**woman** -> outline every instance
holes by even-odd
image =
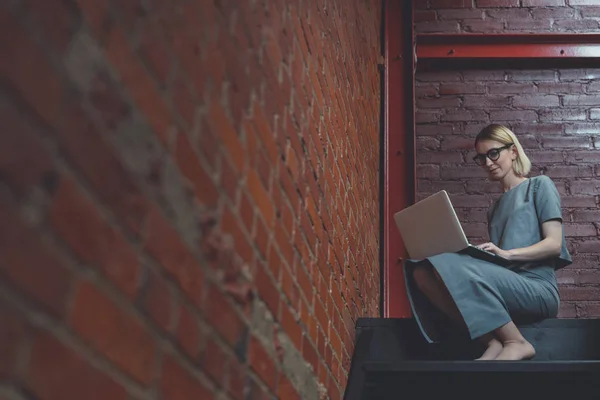
[[[478,247],[512,260],[510,269],[463,254],[443,253],[418,262],[409,260],[406,265],[407,289],[414,314],[424,335],[430,342],[442,340],[445,324],[439,312],[467,330],[471,338],[480,340],[487,348],[479,360],[519,360],[533,358],[535,349],[521,334],[513,321],[537,321],[558,315],[559,299],[555,270],[570,264],[572,260],[565,244],[559,194],[553,182],[546,176],[527,178],[531,164],[514,133],[502,125],[493,124],[483,129],[475,139],[476,155],[473,160],[485,169],[491,180],[499,183],[504,192],[488,210],[488,230],[491,241]]]

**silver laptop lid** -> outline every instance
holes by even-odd
[[[394,214],[394,218],[410,258],[418,260],[446,252],[455,252],[465,249],[469,244],[466,236],[446,191],[442,190]]]

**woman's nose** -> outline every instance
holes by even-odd
[[[488,157],[486,157],[485,160],[485,165],[489,167],[492,165],[493,165],[493,161]]]

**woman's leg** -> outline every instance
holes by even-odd
[[[461,325],[465,324],[461,314],[441,278],[434,269],[429,265],[420,265],[414,268],[413,275],[416,285],[433,304],[437,308],[454,321]],[[503,349],[502,342],[497,339],[493,333],[489,333],[478,339],[486,346],[486,350],[478,360],[493,360],[500,355]]]
[[[495,360],[520,360],[529,359],[535,356],[535,349],[522,335],[514,323],[512,321],[495,330],[494,333],[498,338],[502,344],[503,348]]]
[[[454,301],[440,277],[432,266],[426,264],[422,264],[415,267],[413,271],[413,277],[418,288],[432,303],[438,309],[454,321],[463,326],[465,325],[464,320]]]
[[[493,333],[489,333],[477,339],[481,342],[486,346],[486,350],[481,357],[475,360],[492,360],[496,359],[503,350],[503,346],[501,342],[497,339]]]

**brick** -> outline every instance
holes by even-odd
[[[464,207],[468,208],[475,207],[487,207],[490,202],[488,197],[484,195],[480,195],[470,194],[468,195],[459,194],[455,195],[451,195],[451,199],[454,207]]]
[[[555,6],[565,6],[565,0],[523,0],[522,6],[525,7],[534,7]]]
[[[443,138],[442,143],[441,149],[444,151],[453,150],[474,150],[474,140],[473,138],[458,136],[447,136]]]
[[[14,379],[21,351],[28,329],[25,322],[16,310],[10,309],[7,303],[0,304],[0,319],[2,322],[2,328],[0,331],[0,379],[9,381]]]
[[[598,211],[584,210],[576,210],[573,214],[573,218],[575,222],[596,222],[600,221],[600,210]]]
[[[587,113],[585,109],[553,109],[549,110],[540,112],[540,121],[544,122],[551,121],[585,121],[587,118]]]
[[[461,106],[461,100],[457,97],[441,97],[439,98],[433,98],[417,99],[416,103],[418,108],[455,108]]]
[[[554,26],[555,30],[560,31],[566,31],[581,32],[588,31],[597,32],[600,25],[598,21],[593,20],[589,19],[583,20],[572,20],[568,19],[566,20],[554,20]]]
[[[162,368],[162,375],[160,379],[160,384],[159,389],[162,396],[169,399],[176,400],[183,400],[195,398],[198,399],[214,399],[211,393],[195,376],[190,373],[183,367],[171,356],[165,356]]]
[[[153,209],[148,218],[146,225],[146,233],[144,241],[144,250],[151,256],[159,262],[167,273],[175,279],[179,286],[194,304],[199,305],[203,296],[205,279],[203,269],[197,262],[177,233],[157,209]]]
[[[482,110],[458,110],[456,111],[449,111],[442,115],[440,120],[444,122],[449,122],[462,121],[466,122],[477,121],[487,121],[488,117],[486,113]]]
[[[2,37],[7,38],[0,43],[0,52],[4,55],[0,61],[0,75],[23,96],[24,100],[32,106],[42,119],[52,126],[57,124],[60,114],[60,102],[56,101],[62,94],[62,86],[58,75],[54,73],[47,59],[29,36],[19,24],[17,18],[13,18],[5,11],[0,14],[0,24]]]
[[[177,340],[179,344],[185,352],[191,359],[195,359],[200,349],[200,344],[201,332],[199,326],[199,320],[194,311],[182,303],[179,308],[179,319],[177,329]]]
[[[273,280],[266,272],[265,268],[261,265],[256,268],[255,283],[258,295],[265,303],[275,318],[277,318],[279,314],[280,303],[280,294],[273,282]]]
[[[484,15],[483,11],[475,9],[460,9],[456,10],[438,10],[437,13],[439,20],[466,20],[471,19],[482,20]]]
[[[566,163],[596,163],[600,162],[600,152],[593,150],[589,151],[569,151],[566,155]]]
[[[142,290],[143,295],[142,300],[143,310],[165,331],[170,332],[174,327],[174,314],[175,304],[171,290],[165,279],[157,273],[151,271],[147,273],[147,278],[143,289]]]
[[[531,22],[531,18],[529,10],[523,9],[496,9],[492,10],[487,10],[486,15],[488,18],[505,20],[510,21],[514,21],[523,20]]]
[[[421,110],[417,110],[415,116],[415,120],[417,124],[422,123],[438,122],[440,119],[441,112],[440,111],[430,112]]]
[[[458,22],[454,21],[435,21],[433,22],[422,22],[415,25],[415,29],[417,33],[458,33],[460,29]]]
[[[485,94],[485,86],[480,83],[442,83],[439,89],[439,93],[443,95],[462,94]]]
[[[140,189],[125,170],[121,161],[116,157],[114,149],[107,145],[85,116],[79,105],[71,104],[65,113],[64,123],[53,134],[59,138],[62,147],[67,154],[67,158],[78,168],[96,191],[100,200],[107,205],[128,228],[135,234],[140,234],[142,224],[149,207],[147,200],[143,197]]]
[[[44,310],[56,316],[64,316],[71,278],[71,274],[57,254],[33,229],[27,226],[19,216],[19,211],[16,206],[3,195],[0,195],[0,227],[0,251],[3,261],[0,265],[0,273],[3,279],[31,298]]]
[[[519,7],[519,1],[517,0],[476,0],[476,3],[477,7],[484,8],[507,7]]]
[[[76,0],[77,5],[81,11],[86,21],[92,28],[93,32],[101,37],[103,36],[109,9],[109,0]]]
[[[226,375],[227,367],[228,357],[221,345],[211,338],[207,338],[207,342],[204,350],[201,356],[201,365],[206,374],[216,382],[224,381]]]
[[[277,398],[282,399],[296,400],[300,400],[301,398],[295,388],[290,381],[284,374],[279,376],[279,380],[277,386]]]
[[[592,166],[548,166],[546,169],[546,173],[549,177],[554,178],[584,177],[590,177],[593,175]]]
[[[437,19],[435,11],[420,11],[416,10],[414,14],[414,20],[416,23],[421,22],[430,21],[434,21]]]
[[[453,125],[449,124],[434,124],[430,125],[416,125],[416,136],[428,136],[447,135],[451,134],[455,131]]]
[[[530,123],[511,123],[512,130],[520,137],[522,133],[530,134],[553,135],[562,135],[563,131],[563,126],[560,122],[541,123],[537,123],[535,120]]]
[[[184,133],[180,133],[177,138],[175,157],[176,162],[179,169],[194,189],[195,196],[200,202],[200,203],[209,207],[214,207],[217,205],[220,195],[212,178],[199,161],[198,156],[194,150],[192,145]]]
[[[514,96],[512,99],[512,106],[519,108],[530,108],[553,107],[560,107],[559,97],[555,95],[530,95],[528,96]]]
[[[501,21],[494,21],[484,20],[480,21],[472,20],[467,20],[462,23],[463,31],[471,33],[471,32],[482,33],[494,33],[501,32],[505,30],[505,22]]]
[[[506,74],[504,71],[492,70],[467,70],[463,72],[464,79],[467,83],[467,81],[472,81],[480,83],[482,82],[499,81],[506,81]]]
[[[562,151],[543,150],[545,151],[528,151],[527,154],[533,164],[553,164],[558,163],[562,164],[565,158]]]
[[[130,313],[126,312],[91,283],[83,281],[77,287],[69,320],[72,329],[98,351],[114,363],[121,369],[142,383],[147,384],[153,379],[154,363],[157,353],[155,343],[147,329],[143,326],[140,320]]]
[[[590,109],[590,119],[595,120],[600,120],[600,108],[592,108],[594,109]]]
[[[561,81],[567,81],[590,80],[595,80],[600,78],[600,68],[593,68],[591,69],[564,69],[559,71],[559,77]]]
[[[140,42],[140,52],[147,62],[151,70],[162,87],[166,87],[168,75],[172,67],[170,59],[170,53],[161,36],[155,25],[150,24],[143,30]],[[204,93],[204,77],[200,80],[194,80],[195,86],[197,93]],[[202,70],[202,65],[198,67]]]
[[[569,135],[570,134],[586,134],[590,135],[600,133],[600,123],[579,123],[569,123],[565,125],[565,134]]]
[[[567,95],[563,96],[563,102],[564,106],[596,106],[600,105],[600,95],[582,95],[576,94],[578,95]]]
[[[71,38],[78,27],[75,10],[65,4],[60,3],[50,6],[47,2],[39,0],[26,0],[25,5],[33,22],[44,34],[45,41],[51,43],[55,48],[61,52],[65,50]]]
[[[463,158],[461,154],[457,152],[424,152],[422,151],[417,154],[417,164],[445,164],[449,163],[454,164],[463,163]]]
[[[482,178],[486,177],[485,171],[480,167],[469,167],[453,168],[441,169],[441,178],[445,180],[459,179],[470,178]]]
[[[265,220],[267,227],[271,227],[273,224],[275,216],[275,209],[273,203],[261,181],[257,173],[253,170],[249,172],[246,185],[249,193],[257,207],[258,210]]]
[[[71,249],[79,259],[100,269],[127,295],[132,296],[136,293],[140,272],[140,266],[134,251],[119,231],[114,228],[101,216],[97,207],[77,188],[76,183],[67,177],[63,177],[61,181],[50,208],[50,223],[55,231]]]
[[[208,293],[209,304],[205,305],[202,311],[210,325],[219,333],[230,347],[235,347],[244,334],[246,328],[245,324],[239,315],[235,310],[231,302],[220,290],[213,286],[210,286]]]
[[[555,71],[551,70],[530,70],[512,70],[509,75],[509,80],[514,81],[541,82],[546,81],[555,82],[557,77]]]
[[[564,224],[564,230],[565,236],[570,237],[594,237],[598,234],[595,226],[591,224]]]
[[[171,84],[171,96],[174,106],[178,113],[185,123],[187,127],[192,127],[195,121],[196,105],[196,101],[190,91],[185,81],[179,76]]]
[[[116,400],[129,400],[129,394],[117,381],[84,359],[73,349],[66,346],[49,333],[40,331],[35,334],[29,364],[29,368],[26,378],[27,384],[38,398],[45,400],[73,400],[85,398],[91,400],[103,400],[108,398]],[[60,368],[55,367],[59,362]]]
[[[55,168],[49,151],[46,147],[24,115],[20,114],[15,107],[3,101],[0,105],[0,118],[3,122],[4,128],[0,134],[1,143],[0,150],[0,175],[4,181],[20,194],[24,194],[32,187],[42,183],[44,179],[52,178]]]
[[[600,81],[594,81],[590,82],[588,86],[587,85],[587,90],[589,93],[600,92]]]
[[[510,97],[506,96],[487,95],[483,96],[478,96],[464,95],[464,102],[463,107],[471,109],[484,109],[486,110],[492,108],[504,108],[510,105]]]
[[[598,298],[600,294],[600,288],[587,286],[583,287],[571,286],[572,285],[566,286],[567,285],[559,287],[560,296],[562,301],[583,301],[587,300],[591,298]]]
[[[160,139],[166,143],[169,131],[173,123],[172,118],[164,100],[161,96],[149,75],[143,68],[129,46],[122,28],[116,26],[111,31],[108,41],[106,51],[108,59],[118,72],[124,85],[130,92],[137,106],[147,119],[150,125]]]
[[[421,178],[430,179],[434,179],[439,178],[440,174],[440,167],[437,165],[418,165],[417,168],[417,175]]]
[[[589,253],[596,254],[600,253],[600,240],[588,240],[586,241],[580,242],[577,247],[577,252],[580,253]],[[598,219],[595,220],[598,221]]]
[[[277,381],[277,372],[276,365],[274,361],[265,349],[261,342],[253,336],[252,336],[249,343],[248,356],[249,364],[252,369],[270,389],[274,389]]]
[[[473,0],[431,0],[429,6],[430,8],[434,9],[457,8],[473,8]]]
[[[537,85],[538,92],[543,93],[548,93],[552,94],[561,93],[575,93],[584,92],[584,86],[582,83],[560,82],[538,82]]]
[[[553,149],[560,148],[583,149],[591,148],[591,142],[589,138],[585,137],[566,137],[552,136],[542,137],[542,143],[544,148],[549,148]]]
[[[567,208],[592,208],[596,207],[596,199],[592,196],[565,196],[561,200],[562,207]]]

